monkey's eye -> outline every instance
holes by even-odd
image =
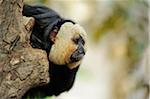
[[[79,40],[79,38],[74,38],[73,41],[75,44],[78,44]]]
[[[85,43],[85,42],[81,36],[77,37],[79,38],[74,38],[73,41],[75,44],[79,44],[80,43],[84,45]]]

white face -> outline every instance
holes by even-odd
[[[82,59],[78,61],[74,62],[72,62],[70,58],[73,53],[77,50],[79,45],[74,42],[73,39],[79,38],[79,36],[80,38],[81,36],[85,43],[83,46],[84,51],[86,52],[86,43],[87,37],[86,33],[82,27],[80,25],[71,23],[72,22],[67,22],[65,23],[61,26],[59,31],[55,38],[54,44],[53,44],[49,54],[49,59],[55,64],[60,65],[64,65],[68,64],[66,65],[71,69],[76,67],[80,64]]]

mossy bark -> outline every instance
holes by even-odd
[[[25,92],[30,88],[39,85],[47,83],[49,81],[48,64],[47,56],[45,52],[41,50],[37,49],[34,49],[30,46],[29,41],[31,30],[34,24],[34,20],[33,18],[29,18],[23,17],[22,13],[23,5],[23,0],[0,0],[0,98],[3,99],[20,99]]]

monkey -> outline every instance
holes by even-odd
[[[33,27],[32,33],[30,37],[30,45],[34,48],[41,49],[45,51],[46,51],[48,60],[49,62],[49,71],[50,81],[49,83],[45,85],[32,88],[22,97],[24,99],[29,95],[32,99],[38,90],[41,94],[42,93],[41,97],[50,96],[57,96],[66,91],[69,91],[72,87],[74,83],[76,76],[76,74],[84,57],[86,53],[87,47],[87,35],[84,29],[78,24],[71,20],[61,17],[58,13],[53,10],[49,8],[44,6],[30,5],[25,4],[23,7],[23,11],[22,12],[23,16],[29,17],[33,17],[35,19],[35,23]]]

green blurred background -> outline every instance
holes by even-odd
[[[148,19],[148,8],[149,10],[148,0],[25,0],[26,3],[31,4],[45,5],[53,9],[59,13],[63,17],[71,19],[80,24],[84,27],[88,35],[88,50],[77,76],[75,83],[72,89],[68,92],[66,92],[57,97],[47,97],[47,99],[56,99],[54,98],[61,99],[111,99],[114,88],[114,83],[121,81],[125,77],[123,73],[127,73],[131,72],[137,66],[141,60],[145,51],[148,47],[149,42],[148,27],[149,26]],[[121,75],[119,81],[115,75]],[[122,89],[116,89],[117,90],[122,91]],[[114,82],[114,80],[115,79],[118,81]],[[117,93],[118,94],[122,94],[121,92]],[[144,65],[148,65],[146,62]]]

